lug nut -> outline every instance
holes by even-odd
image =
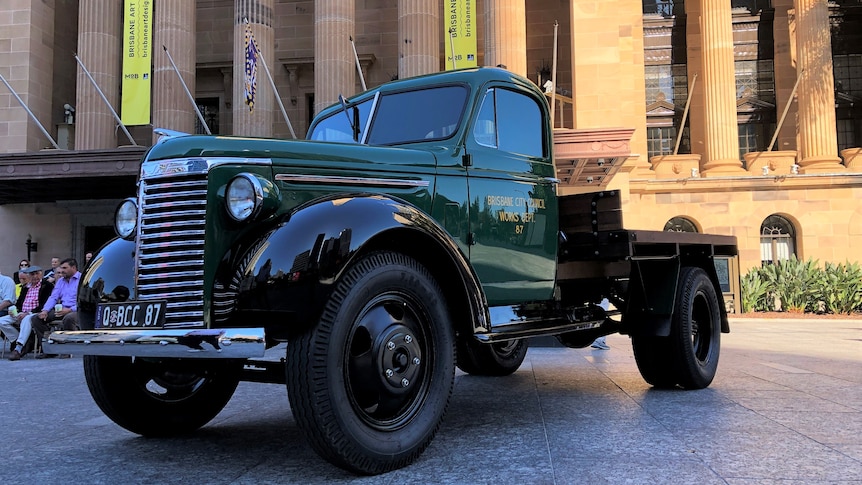
[[[404,337],[404,341],[408,344],[410,344],[411,343],[413,339],[411,335],[407,335]]]
[[[391,341],[387,343],[387,348],[390,350],[394,350],[396,346],[394,343],[394,342]]]
[[[420,360],[419,357],[414,357],[412,360],[412,361],[414,365],[418,365],[420,364]]]
[[[394,375],[394,371],[391,369],[386,369],[385,372],[386,377],[390,378]]]
[[[401,383],[402,387],[408,387],[410,383],[410,381],[406,378],[402,378]]]

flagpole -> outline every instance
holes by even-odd
[[[356,65],[357,70],[359,74],[362,87],[363,91],[367,91],[366,81],[365,83],[364,75],[362,71],[359,59],[352,36],[348,36],[352,47]]]
[[[276,101],[286,122],[286,123],[293,138],[296,139],[297,137],[291,122],[288,116],[275,84],[272,76],[265,61],[265,57],[260,49],[256,49],[260,55],[258,55],[264,68],[267,78],[274,93]],[[250,23],[246,17],[245,19],[246,27],[250,28]],[[248,41],[253,42],[253,37]]]
[[[93,85],[97,92],[108,108],[115,120],[118,124],[129,140],[134,146],[139,146],[129,132],[124,124],[94,79],[77,54],[75,52],[74,57],[82,70]]]
[[[163,45],[163,48],[174,70],[178,77],[183,88],[191,103],[195,110],[196,114],[205,130],[208,135],[212,134],[197,105],[186,84],[181,75],[168,50],[166,46]]]
[[[18,95],[12,87],[1,74],[0,79],[6,86],[32,119],[35,122],[42,132],[50,141],[54,147],[59,150],[60,148],[41,123]]]
[[[550,111],[552,126],[552,132],[556,127],[556,120],[555,115],[557,85],[556,87],[557,62],[558,52],[558,27],[559,25],[557,20],[554,21],[554,37],[553,54],[551,80],[552,84],[551,93],[551,102]],[[562,110],[561,112],[561,118],[563,115]]]

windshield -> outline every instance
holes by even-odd
[[[340,109],[316,125],[313,131],[309,137],[310,140],[355,143],[363,137],[369,114],[372,108],[374,97],[363,100],[357,104],[347,104],[347,109]],[[354,113],[358,113],[358,123],[356,127],[359,131],[357,140],[354,140],[354,127],[351,125],[354,120]]]
[[[356,105],[359,115],[359,141],[363,140],[372,145],[389,145],[447,139],[456,132],[463,116],[469,91],[465,85],[450,85],[403,92],[383,94],[380,98],[371,121],[370,133],[366,136],[365,129],[370,111],[373,107],[372,98],[367,99]],[[349,117],[344,115],[344,110],[337,111],[318,123],[314,128],[309,138],[313,140],[349,142],[354,142],[351,121],[353,117],[353,105],[347,105]]]

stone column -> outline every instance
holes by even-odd
[[[53,73],[56,66],[54,19],[56,14],[55,2],[4,2],[0,10],[0,70],[10,89],[0,82],[0,153],[12,153],[26,151],[36,151],[53,146],[49,138],[57,139],[54,123],[62,117],[56,115],[58,109],[62,114],[62,101],[56,110]],[[22,102],[30,110],[35,120],[21,107]],[[6,232],[11,232],[18,228],[7,227]],[[14,167],[10,165],[8,173],[14,173]],[[39,126],[40,124],[48,134],[47,138]],[[21,102],[16,99],[12,92],[16,93]]]
[[[799,164],[801,173],[831,172],[844,171],[837,153],[837,142],[833,68],[831,53],[829,14],[827,0],[796,0],[797,66],[802,69],[802,76],[798,90]]]
[[[400,0],[398,4],[399,28],[399,70],[398,75],[400,79],[425,74],[434,73],[440,71],[440,35],[439,6],[437,0]]]
[[[484,64],[490,66],[504,65],[509,71],[527,77],[526,57],[526,17],[525,0],[484,0],[485,26]]]
[[[246,18],[258,48],[271,72],[275,65],[273,21],[273,0],[234,0],[235,10],[233,80],[233,135],[268,137],[272,136],[275,104],[274,96],[262,62],[257,62],[256,87],[253,111],[246,102],[245,87],[246,74],[246,47],[245,43],[246,27]]]
[[[353,52],[350,42],[351,35],[355,38],[355,0],[316,0],[314,7],[314,53],[315,57],[314,74],[314,113],[338,101],[339,94],[348,97],[356,93],[356,70]]]
[[[195,26],[196,22],[195,3],[184,0],[159,0],[154,5],[153,41],[152,124],[154,128],[164,128],[194,134],[196,115],[195,110],[168,58],[163,46],[167,48],[190,93],[195,96],[196,62],[196,45]]]
[[[78,19],[78,39],[77,54],[115,110],[120,111],[121,36],[123,13],[123,0],[80,0]],[[77,67],[75,113],[75,150],[111,149],[117,147],[116,121],[93,85],[86,76],[80,66]]]
[[[738,126],[737,122],[735,73],[731,6],[730,2],[710,0],[700,0],[701,15],[702,61],[702,81],[704,97],[705,125],[705,160],[702,168],[705,176],[745,174],[739,155]]]

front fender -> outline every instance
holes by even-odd
[[[365,194],[339,194],[316,200],[300,207],[283,219],[278,226],[249,247],[238,263],[245,268],[234,279],[236,290],[236,310],[233,317],[248,324],[264,325],[278,334],[290,333],[290,328],[305,328],[317,320],[335,285],[347,267],[366,250],[386,249],[410,254],[416,243],[428,246],[429,250],[443,256],[439,263],[455,268],[467,296],[474,330],[487,328],[487,305],[477,277],[451,237],[427,214],[404,202],[381,195]]]
[[[109,242],[94,255],[92,261],[84,270],[81,277],[78,290],[78,322],[81,329],[93,329],[95,321],[96,307],[100,302],[116,302],[127,301],[135,292],[135,242],[117,238]]]

